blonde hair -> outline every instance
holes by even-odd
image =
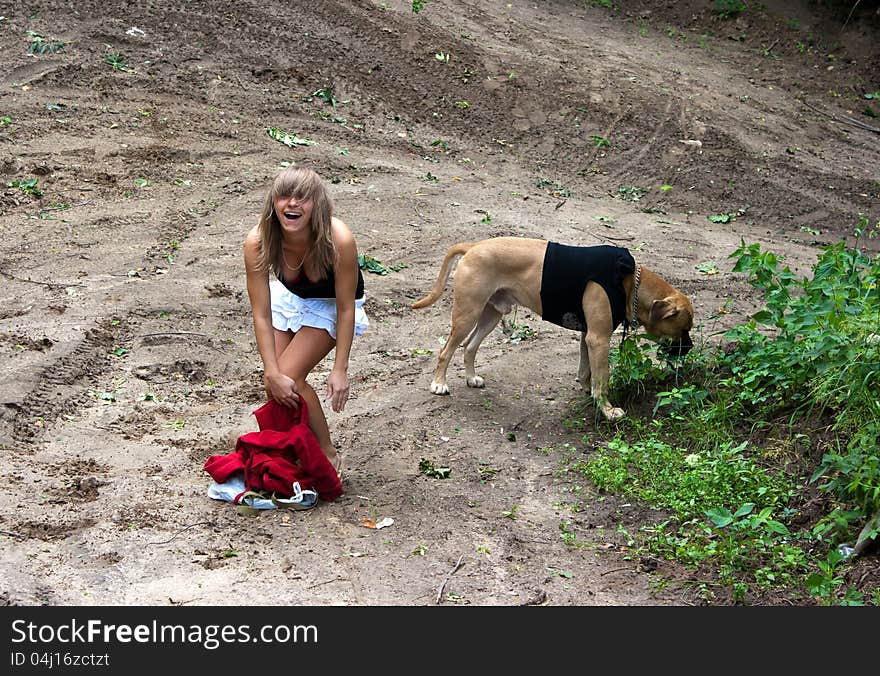
[[[280,279],[283,273],[282,266],[282,235],[275,209],[276,199],[293,196],[299,200],[313,200],[313,205],[310,222],[312,244],[307,255],[310,261],[309,268],[318,274],[319,279],[327,277],[337,259],[337,252],[332,236],[333,203],[324,183],[317,173],[311,169],[298,167],[287,167],[277,174],[267,194],[259,222],[260,248],[258,263],[261,269],[272,272]]]

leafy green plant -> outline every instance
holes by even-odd
[[[709,275],[714,275],[719,273],[719,269],[715,263],[710,261],[706,261],[698,264],[694,268],[699,272]]]
[[[521,505],[514,504],[509,510],[501,511],[501,515],[512,520],[516,519],[518,515],[518,511],[521,507]]]
[[[711,531],[721,546],[716,549],[722,562],[720,571],[723,577],[732,580],[747,575],[760,587],[770,587],[782,584],[792,585],[798,574],[805,570],[806,554],[792,542],[792,538],[788,528],[781,522],[772,518],[772,508],[765,507],[756,512],[754,503],[744,503],[734,514],[723,507],[707,510],[706,515],[712,523]],[[765,565],[755,565],[756,560]]]
[[[44,38],[43,36],[33,31],[28,31],[27,35],[29,39],[28,52],[32,54],[43,54],[48,53],[53,54],[61,50],[66,45],[62,41]]]
[[[535,184],[537,188],[547,190],[552,196],[559,197],[572,197],[573,194],[571,190],[564,186],[560,181],[543,178],[539,178]]]
[[[480,222],[484,224],[489,224],[492,222],[492,218],[490,214],[487,210],[481,209],[476,209],[475,212],[478,213],[483,214],[482,218],[481,218]]]
[[[646,193],[646,189],[637,186],[629,185],[622,185],[618,187],[617,196],[625,201],[635,202],[640,200]]]
[[[133,72],[133,68],[130,67],[125,60],[124,56],[120,53],[112,53],[105,56],[105,60],[112,68],[114,70],[125,72]]]
[[[441,479],[448,479],[451,475],[451,468],[447,467],[438,467],[430,460],[422,458],[419,464],[419,471],[429,477]]]
[[[825,561],[817,561],[818,570],[807,577],[806,584],[810,592],[821,599],[824,605],[833,605],[836,591],[845,584],[845,579],[840,572],[840,565],[845,557],[836,550],[831,550],[828,554]]]
[[[375,274],[384,275],[388,275],[389,269],[376,258],[363,254],[359,254],[358,259],[359,268]]]
[[[880,425],[876,422],[872,422],[864,429],[859,431],[845,449],[824,454],[820,465],[811,478],[811,483],[823,479],[820,488],[845,500],[847,504],[855,506],[857,511],[848,513],[859,518],[875,513],[880,507],[880,438]]]
[[[730,212],[711,215],[707,219],[714,223],[729,223],[735,221],[738,217],[743,216],[746,212],[745,208],[737,210],[736,212]]]
[[[857,420],[869,413],[874,420],[880,417],[873,394],[880,384],[880,368],[875,361],[878,349],[871,337],[880,317],[880,294],[877,282],[880,277],[880,259],[869,259],[855,249],[848,249],[841,243],[825,248],[813,270],[813,279],[798,280],[787,266],[780,268],[778,256],[755,245],[742,245],[731,257],[738,257],[733,271],[747,273],[751,284],[765,293],[765,307],[753,315],[750,322],[727,333],[738,347],[726,362],[736,377],[728,384],[742,388],[741,398],[753,404],[777,403],[846,405],[842,412],[845,419],[847,410],[855,411]]]
[[[644,334],[634,334],[621,341],[617,350],[610,353],[609,360],[611,368],[609,386],[610,395],[614,400],[626,402],[642,396],[647,392],[647,388],[653,386],[662,381],[666,374],[661,365],[654,360],[649,352],[642,348],[643,344],[655,345],[654,341]]]
[[[480,479],[480,483],[485,483],[493,478],[500,470],[495,468],[487,467],[480,467],[478,471]]]
[[[603,137],[598,135],[594,135],[589,137],[594,144],[596,148],[610,147],[610,141]]]
[[[266,129],[267,134],[273,139],[289,147],[292,147],[298,145],[304,146],[317,145],[317,142],[307,139],[301,138],[293,134],[284,131],[276,127],[270,127]]]
[[[332,107],[336,107],[339,102],[335,97],[333,93],[333,86],[326,86],[318,89],[312,93],[312,96],[322,99]]]
[[[412,0],[411,4],[411,8],[413,13],[418,14],[422,10],[429,0]]]
[[[577,548],[581,546],[581,544],[577,542],[577,538],[576,533],[571,529],[572,521],[564,521],[559,524],[560,536],[564,543],[571,548]]]
[[[517,323],[517,317],[518,307],[514,312],[514,316],[509,320],[502,320],[502,332],[508,337],[508,341],[512,344],[516,344],[534,337],[536,332],[528,325]]]
[[[358,254],[358,262],[359,268],[371,273],[381,275],[387,275],[391,271],[398,271],[407,267],[407,264],[398,264],[387,266],[377,259],[368,255],[362,254]]]
[[[709,391],[701,388],[696,385],[689,385],[681,388],[673,388],[669,391],[659,392],[657,395],[657,400],[654,409],[655,415],[660,408],[668,407],[672,415],[680,415],[685,412],[690,412],[697,408],[701,407],[704,401],[709,396]]]
[[[7,187],[15,188],[26,195],[37,198],[41,197],[44,193],[38,186],[38,179],[32,178],[23,180],[19,179],[7,182]]]

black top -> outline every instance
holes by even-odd
[[[282,278],[280,281],[290,291],[301,298],[318,298],[327,299],[336,297],[335,286],[335,274],[332,269],[328,272],[328,276],[316,282],[311,282],[303,273],[294,283]],[[358,300],[364,298],[364,281],[362,273],[358,268],[358,279],[355,294],[355,299]]]
[[[626,294],[622,283],[625,276],[635,272],[635,260],[626,248],[609,245],[585,247],[571,246],[550,242],[546,248],[540,293],[544,320],[572,330],[585,331],[587,327],[582,305],[583,295],[588,281],[598,283],[605,291],[611,304],[613,329],[627,319]]]

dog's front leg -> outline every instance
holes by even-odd
[[[591,370],[589,358],[589,349],[586,341],[587,333],[581,331],[580,348],[580,353],[578,371],[576,380],[580,383],[582,388],[586,391],[590,391],[591,383]]]
[[[588,330],[585,341],[591,372],[591,396],[607,420],[612,421],[622,418],[625,414],[623,409],[612,406],[607,397],[607,393],[609,378],[609,366],[610,334],[598,334]]]

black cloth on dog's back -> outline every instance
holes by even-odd
[[[544,320],[569,329],[586,331],[586,322],[582,305],[583,294],[589,280],[599,284],[605,291],[609,299],[612,311],[613,329],[627,319],[626,296],[622,283],[625,276],[635,272],[635,260],[626,248],[609,245],[585,247],[570,246],[549,242],[545,254],[540,295]]]

